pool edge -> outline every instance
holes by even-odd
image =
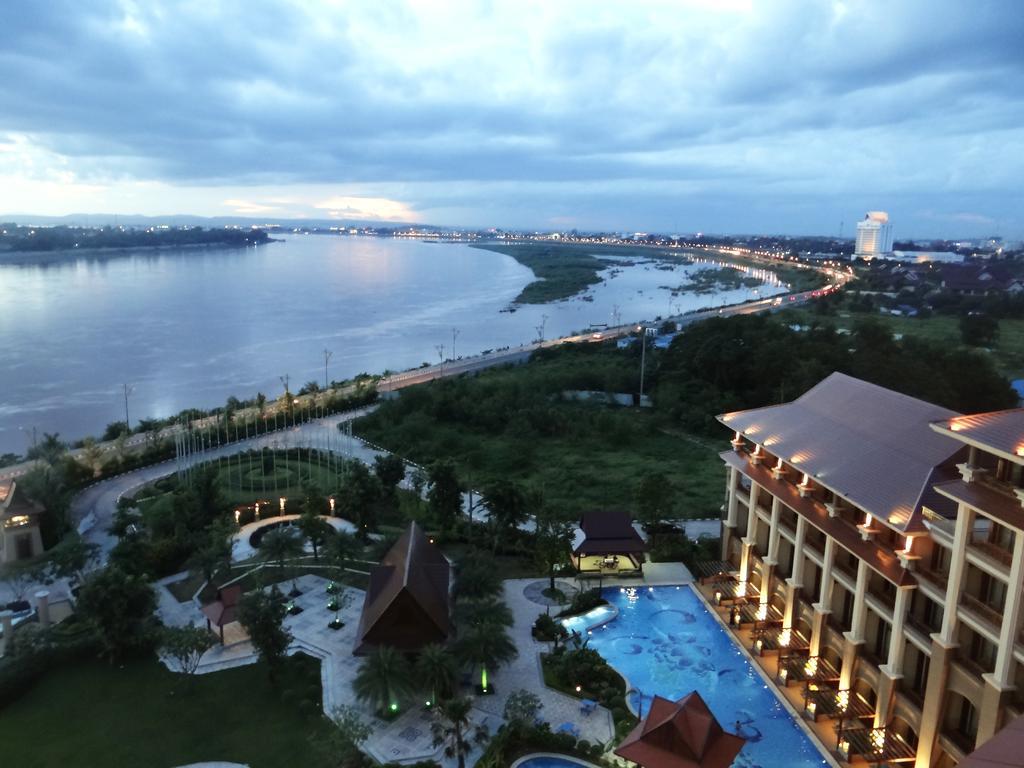
[[[778,688],[756,659],[728,627],[719,614],[700,591],[691,584],[686,584],[698,598],[707,611],[714,617],[734,645],[741,651],[775,697],[790,714],[799,727],[810,739],[832,768],[843,768],[826,747],[814,731],[808,725],[782,692]]]
[[[538,758],[556,758],[572,762],[585,768],[598,768],[594,764],[574,756],[560,753],[546,752],[534,752],[519,758],[513,763],[510,768],[519,768],[526,761]]]

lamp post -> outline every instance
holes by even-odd
[[[125,417],[126,427],[129,433],[131,432],[130,426],[128,406],[128,398],[134,392],[134,387],[124,382],[123,387],[125,410]]]
[[[325,392],[329,387],[328,370],[328,365],[329,361],[333,354],[333,352],[325,348],[323,351],[324,358],[325,378],[325,383],[324,388]]]
[[[443,378],[444,366],[444,354],[445,344],[434,345],[439,356],[440,374]]]
[[[455,343],[460,331],[458,328],[452,327],[452,335],[451,356],[454,361],[456,359],[455,350]]]

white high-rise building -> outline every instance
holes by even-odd
[[[891,228],[887,212],[871,211],[857,225],[855,257],[869,259],[888,255],[892,249],[892,241]]]

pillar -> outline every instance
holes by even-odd
[[[818,598],[818,602],[813,605],[814,614],[812,626],[812,636],[810,640],[810,656],[820,656],[820,645],[826,616],[831,613],[832,573],[832,565],[835,548],[835,540],[830,537],[826,537],[823,559],[822,576]]]
[[[750,570],[750,551],[756,543],[757,519],[756,510],[760,487],[752,481],[749,496],[747,531],[746,535],[742,540],[742,548],[739,578],[741,583],[749,582]]]
[[[931,634],[932,642],[929,670],[918,737],[919,741],[914,768],[931,768],[932,757],[944,712],[945,694],[950,665],[955,654],[957,644],[948,644],[943,641],[940,633]]]
[[[860,560],[858,565],[851,630],[844,633],[844,646],[839,688],[842,690],[850,688],[855,664],[860,646],[865,642],[864,633],[866,621],[866,595],[869,571],[866,561]]]
[[[0,628],[2,628],[3,642],[3,647],[4,652],[1,656],[6,655],[6,649],[11,641],[13,634],[13,611],[8,610],[4,610],[0,612]]]
[[[35,593],[37,614],[40,626],[45,629],[49,627],[50,623],[50,616],[48,598],[49,600],[49,591],[45,590],[41,590]]]
[[[780,535],[779,528],[779,522],[781,510],[781,502],[777,497],[773,497],[772,502],[768,546],[767,558],[773,566],[778,561],[779,539]]]
[[[995,665],[994,671],[983,675],[984,686],[979,716],[977,743],[981,744],[992,736],[1000,727],[1000,713],[1016,687],[1013,677],[1013,649],[1019,629],[1024,572],[1024,534],[1017,530],[1014,536],[1013,555]]]
[[[807,523],[805,518],[799,516],[797,520],[794,547],[792,575],[787,579],[786,600],[783,624],[783,629],[792,629],[796,600],[799,593],[803,586],[804,558],[803,550],[805,543]]]
[[[739,478],[739,472],[735,467],[730,467],[727,481],[728,485],[726,515],[722,527],[721,545],[722,549],[722,561],[728,561],[730,557],[731,546],[738,520],[738,508],[739,500],[737,494],[737,489]]]
[[[874,727],[882,727],[887,723],[897,681],[903,678],[902,671],[905,643],[905,617],[911,600],[911,588],[901,586],[897,591],[893,614],[892,628],[887,661],[879,667],[878,706],[874,723]]]
[[[947,646],[956,643],[957,613],[966,567],[966,546],[973,525],[975,512],[965,505],[959,505],[954,535],[954,542],[951,554],[950,572],[948,578],[941,637]]]

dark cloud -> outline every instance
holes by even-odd
[[[0,51],[0,136],[17,136],[42,158],[37,162],[0,157],[0,174],[52,173],[54,162],[80,182],[108,185],[132,180],[235,188],[241,200],[247,186],[373,185],[375,192],[455,223],[541,225],[556,217],[608,228],[827,231],[866,208],[902,208],[923,234],[980,229],[990,220],[1016,235],[1023,147],[1024,16],[1015,2],[724,2],[615,4],[493,4],[428,12],[399,4],[326,5],[282,2],[94,2],[9,2],[0,9],[5,41]]]

